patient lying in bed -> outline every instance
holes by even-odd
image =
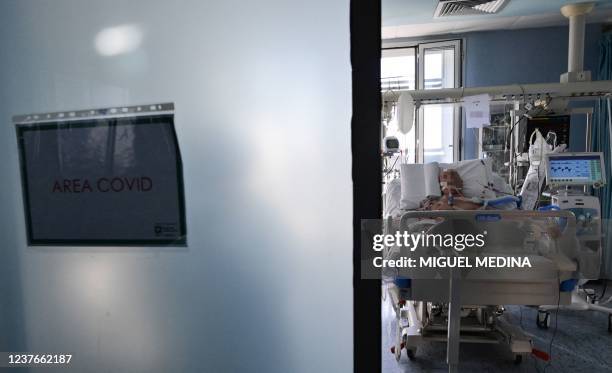
[[[446,169],[441,172],[439,177],[442,193],[441,197],[429,196],[421,202],[421,206],[420,210],[475,210],[482,208],[484,205],[473,202],[472,200],[465,197],[462,192],[463,186],[463,181],[456,170],[450,169]]]
[[[384,217],[400,217],[403,212],[413,210],[468,210],[487,209],[485,202],[513,194],[512,190],[505,180],[492,171],[490,162],[486,160],[468,160],[449,164],[442,164],[434,163],[422,165],[406,164],[401,165],[401,178],[392,181],[386,185]],[[501,206],[497,204],[496,209],[516,209],[516,204],[509,203]],[[426,187],[420,188],[418,183],[423,183]]]

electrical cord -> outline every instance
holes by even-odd
[[[509,150],[513,150],[511,149],[510,148],[510,142],[511,136],[515,128],[520,122],[520,121],[524,119],[524,117],[528,118],[540,115],[541,114],[546,111],[544,109],[540,108],[540,110],[535,114],[528,115],[527,113],[520,115],[519,119],[512,125],[509,134],[508,132],[508,137],[506,140],[506,149]]]
[[[505,147],[507,150],[512,151],[512,149],[510,149],[510,142],[512,135],[513,132],[516,126],[523,119],[523,115],[521,115],[517,121],[512,125],[509,132],[507,136]]]
[[[545,373],[548,368],[552,365],[552,351],[553,343],[557,333],[558,327],[558,316],[560,304],[560,300],[561,290],[559,289],[558,297],[558,301],[555,313],[555,325],[552,337],[551,338],[549,345],[548,353],[550,359],[545,366],[543,372]]]
[[[536,203],[534,207],[534,210],[536,210],[539,208],[540,204],[541,187],[540,186],[540,170],[541,162],[537,167],[537,171],[538,181],[537,185],[538,191],[538,197],[536,201]]]
[[[607,279],[603,279],[604,282],[602,291],[601,295],[595,295],[595,299],[600,301],[599,304],[602,305],[606,304],[611,301],[612,301],[612,297],[604,301],[601,301],[605,296],[607,292],[608,282],[608,280]],[[594,291],[594,293],[596,293],[595,289],[591,288],[587,288]]]
[[[599,305],[602,306],[603,306],[611,302],[612,300],[612,296],[609,297],[609,298],[602,302],[600,300]]]
[[[476,182],[476,184],[477,184],[486,190],[489,190],[493,192],[509,196],[514,196],[514,194],[512,193],[510,193],[499,190],[496,188],[482,184],[483,183]]]
[[[392,165],[388,170],[384,176],[385,177],[386,177],[393,171],[395,166],[397,162],[400,157],[401,156],[399,156],[395,158],[395,160]]]
[[[519,305],[520,316],[519,321],[520,328],[523,330],[525,329],[523,325],[523,306],[521,305]],[[538,373],[540,373],[537,360],[536,360],[535,356],[531,355],[532,361],[534,366],[534,370]]]
[[[505,141],[505,148],[509,153],[509,167],[513,167],[515,156],[515,150],[517,149],[511,149],[511,141],[514,129],[520,123],[524,116],[526,116],[527,115],[524,114],[520,115],[518,120],[516,120],[514,124],[510,127],[510,131],[508,132],[507,137]],[[511,181],[513,190],[514,189],[516,189],[517,180],[512,180],[514,181]]]
[[[604,285],[603,290],[601,296],[597,297],[600,299],[603,299],[605,297],[607,290],[608,285],[608,281],[606,278],[604,281]]]

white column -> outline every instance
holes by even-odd
[[[568,72],[578,72],[583,71],[584,53],[584,42],[585,32],[586,14],[590,12],[594,7],[594,3],[580,3],[576,4],[570,4],[566,5],[561,8],[561,13],[569,19],[569,33],[568,56]]]

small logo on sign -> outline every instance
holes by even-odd
[[[156,237],[174,237],[172,238],[179,236],[178,228],[176,223],[156,223],[154,226],[154,232]]]

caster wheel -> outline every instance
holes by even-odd
[[[515,354],[514,360],[514,364],[516,365],[520,365],[522,363],[523,357],[521,354],[517,354],[516,356]]]
[[[541,329],[548,329],[550,326],[550,313],[547,311],[538,311],[536,322],[537,327]]]
[[[409,359],[410,360],[414,360],[416,357],[416,348],[412,348],[408,349],[407,347],[406,352]]]

